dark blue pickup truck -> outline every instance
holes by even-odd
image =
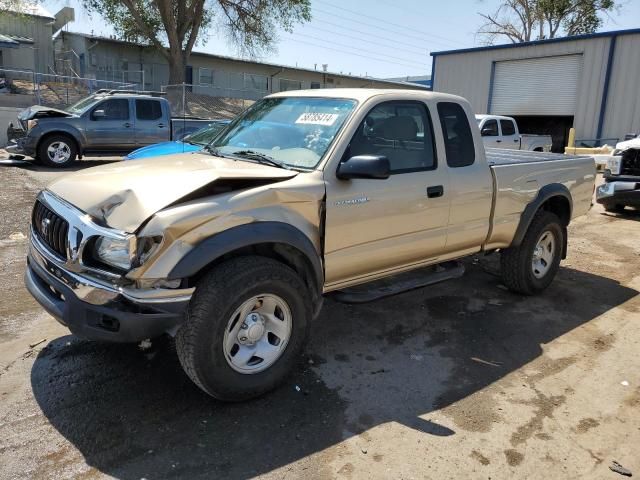
[[[102,90],[83,99],[64,110],[42,106],[32,106],[18,114],[18,136],[14,125],[8,126],[14,138],[6,149],[9,153],[32,157],[46,166],[55,167],[67,166],[85,154],[116,155],[125,154],[144,146],[171,140],[179,140],[210,122],[212,120],[188,118],[172,118],[169,102],[160,93],[113,90]]]

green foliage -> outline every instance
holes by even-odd
[[[554,38],[559,35],[569,36],[595,32],[603,25],[603,16],[617,9],[615,0],[504,0],[493,14],[479,14],[486,20],[478,31],[487,43],[492,43],[497,38],[505,36],[515,43],[547,38]]]
[[[279,28],[290,31],[296,23],[309,21],[311,17],[309,0],[82,0],[87,12],[99,15],[112,24],[121,39],[153,46],[165,56],[169,62],[170,72],[170,82],[182,82],[184,75],[184,67],[196,42],[204,43],[206,39],[205,34],[213,29],[215,35],[227,37],[243,53],[254,55],[270,49],[277,38],[277,32]]]

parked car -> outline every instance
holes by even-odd
[[[219,120],[211,122],[206,126],[188,135],[181,140],[165,142],[160,143],[143,147],[132,152],[125,156],[123,160],[131,160],[180,153],[185,153],[194,152],[200,150],[211,142],[229,122],[229,120]]]
[[[68,166],[78,158],[89,154],[110,155],[127,153],[140,147],[172,139],[178,140],[207,124],[211,120],[171,118],[170,104],[166,99],[156,94],[114,90],[102,91],[85,98],[64,110],[41,106],[33,106],[19,113],[18,119],[23,135],[17,139],[14,124],[9,125],[12,141],[6,149],[9,153],[30,156],[46,166],[55,167]]]
[[[604,173],[604,183],[598,187],[596,194],[596,201],[603,205],[606,211],[620,213],[624,211],[626,206],[640,208],[640,137],[618,143],[607,161]]]
[[[474,254],[500,251],[503,281],[512,291],[527,295],[541,293],[551,284],[567,251],[567,225],[590,209],[596,169],[591,157],[485,149],[467,100],[441,93],[383,89],[326,89],[278,93],[261,99],[238,117],[203,151],[107,165],[65,175],[39,194],[33,210],[26,278],[27,289],[50,314],[80,337],[113,342],[137,342],[165,334],[174,335],[181,365],[196,385],[215,398],[232,401],[255,397],[279,385],[298,360],[311,321],[318,316],[326,294],[344,302],[359,303],[460,276],[465,268],[454,260]]]
[[[480,129],[483,142],[486,147],[544,152],[550,151],[552,143],[552,138],[548,135],[542,135],[520,134],[517,123],[512,117],[493,115],[475,115],[476,120]]]

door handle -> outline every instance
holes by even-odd
[[[515,139],[514,142],[517,143],[521,140],[518,139]]]
[[[503,141],[501,140],[496,140],[496,143],[500,143]]]
[[[439,186],[433,186],[427,187],[427,197],[430,198],[435,198],[442,197],[444,192],[444,189],[442,185],[437,185]]]
[[[157,126],[160,128],[164,128],[165,126],[165,124],[161,123],[160,122]]]
[[[130,128],[132,125],[131,123],[127,122],[122,125],[126,128]]]

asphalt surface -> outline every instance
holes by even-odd
[[[282,388],[255,401],[226,405],[201,394],[181,370],[171,341],[156,342],[150,351],[142,352],[136,346],[93,343],[75,338],[39,308],[23,287],[27,225],[34,196],[43,185],[67,172],[0,166],[0,448],[0,478],[117,478],[121,479],[206,478],[434,478],[612,478],[622,478],[608,468],[614,460],[637,475],[640,471],[640,360],[637,353],[640,345],[640,214],[632,212],[620,216],[606,215],[598,205],[570,226],[569,256],[552,286],[542,296],[527,298],[507,292],[496,275],[495,257],[468,259],[464,278],[359,306],[347,306],[328,300],[312,330],[311,340],[294,373]],[[78,169],[95,164],[82,161]]]

